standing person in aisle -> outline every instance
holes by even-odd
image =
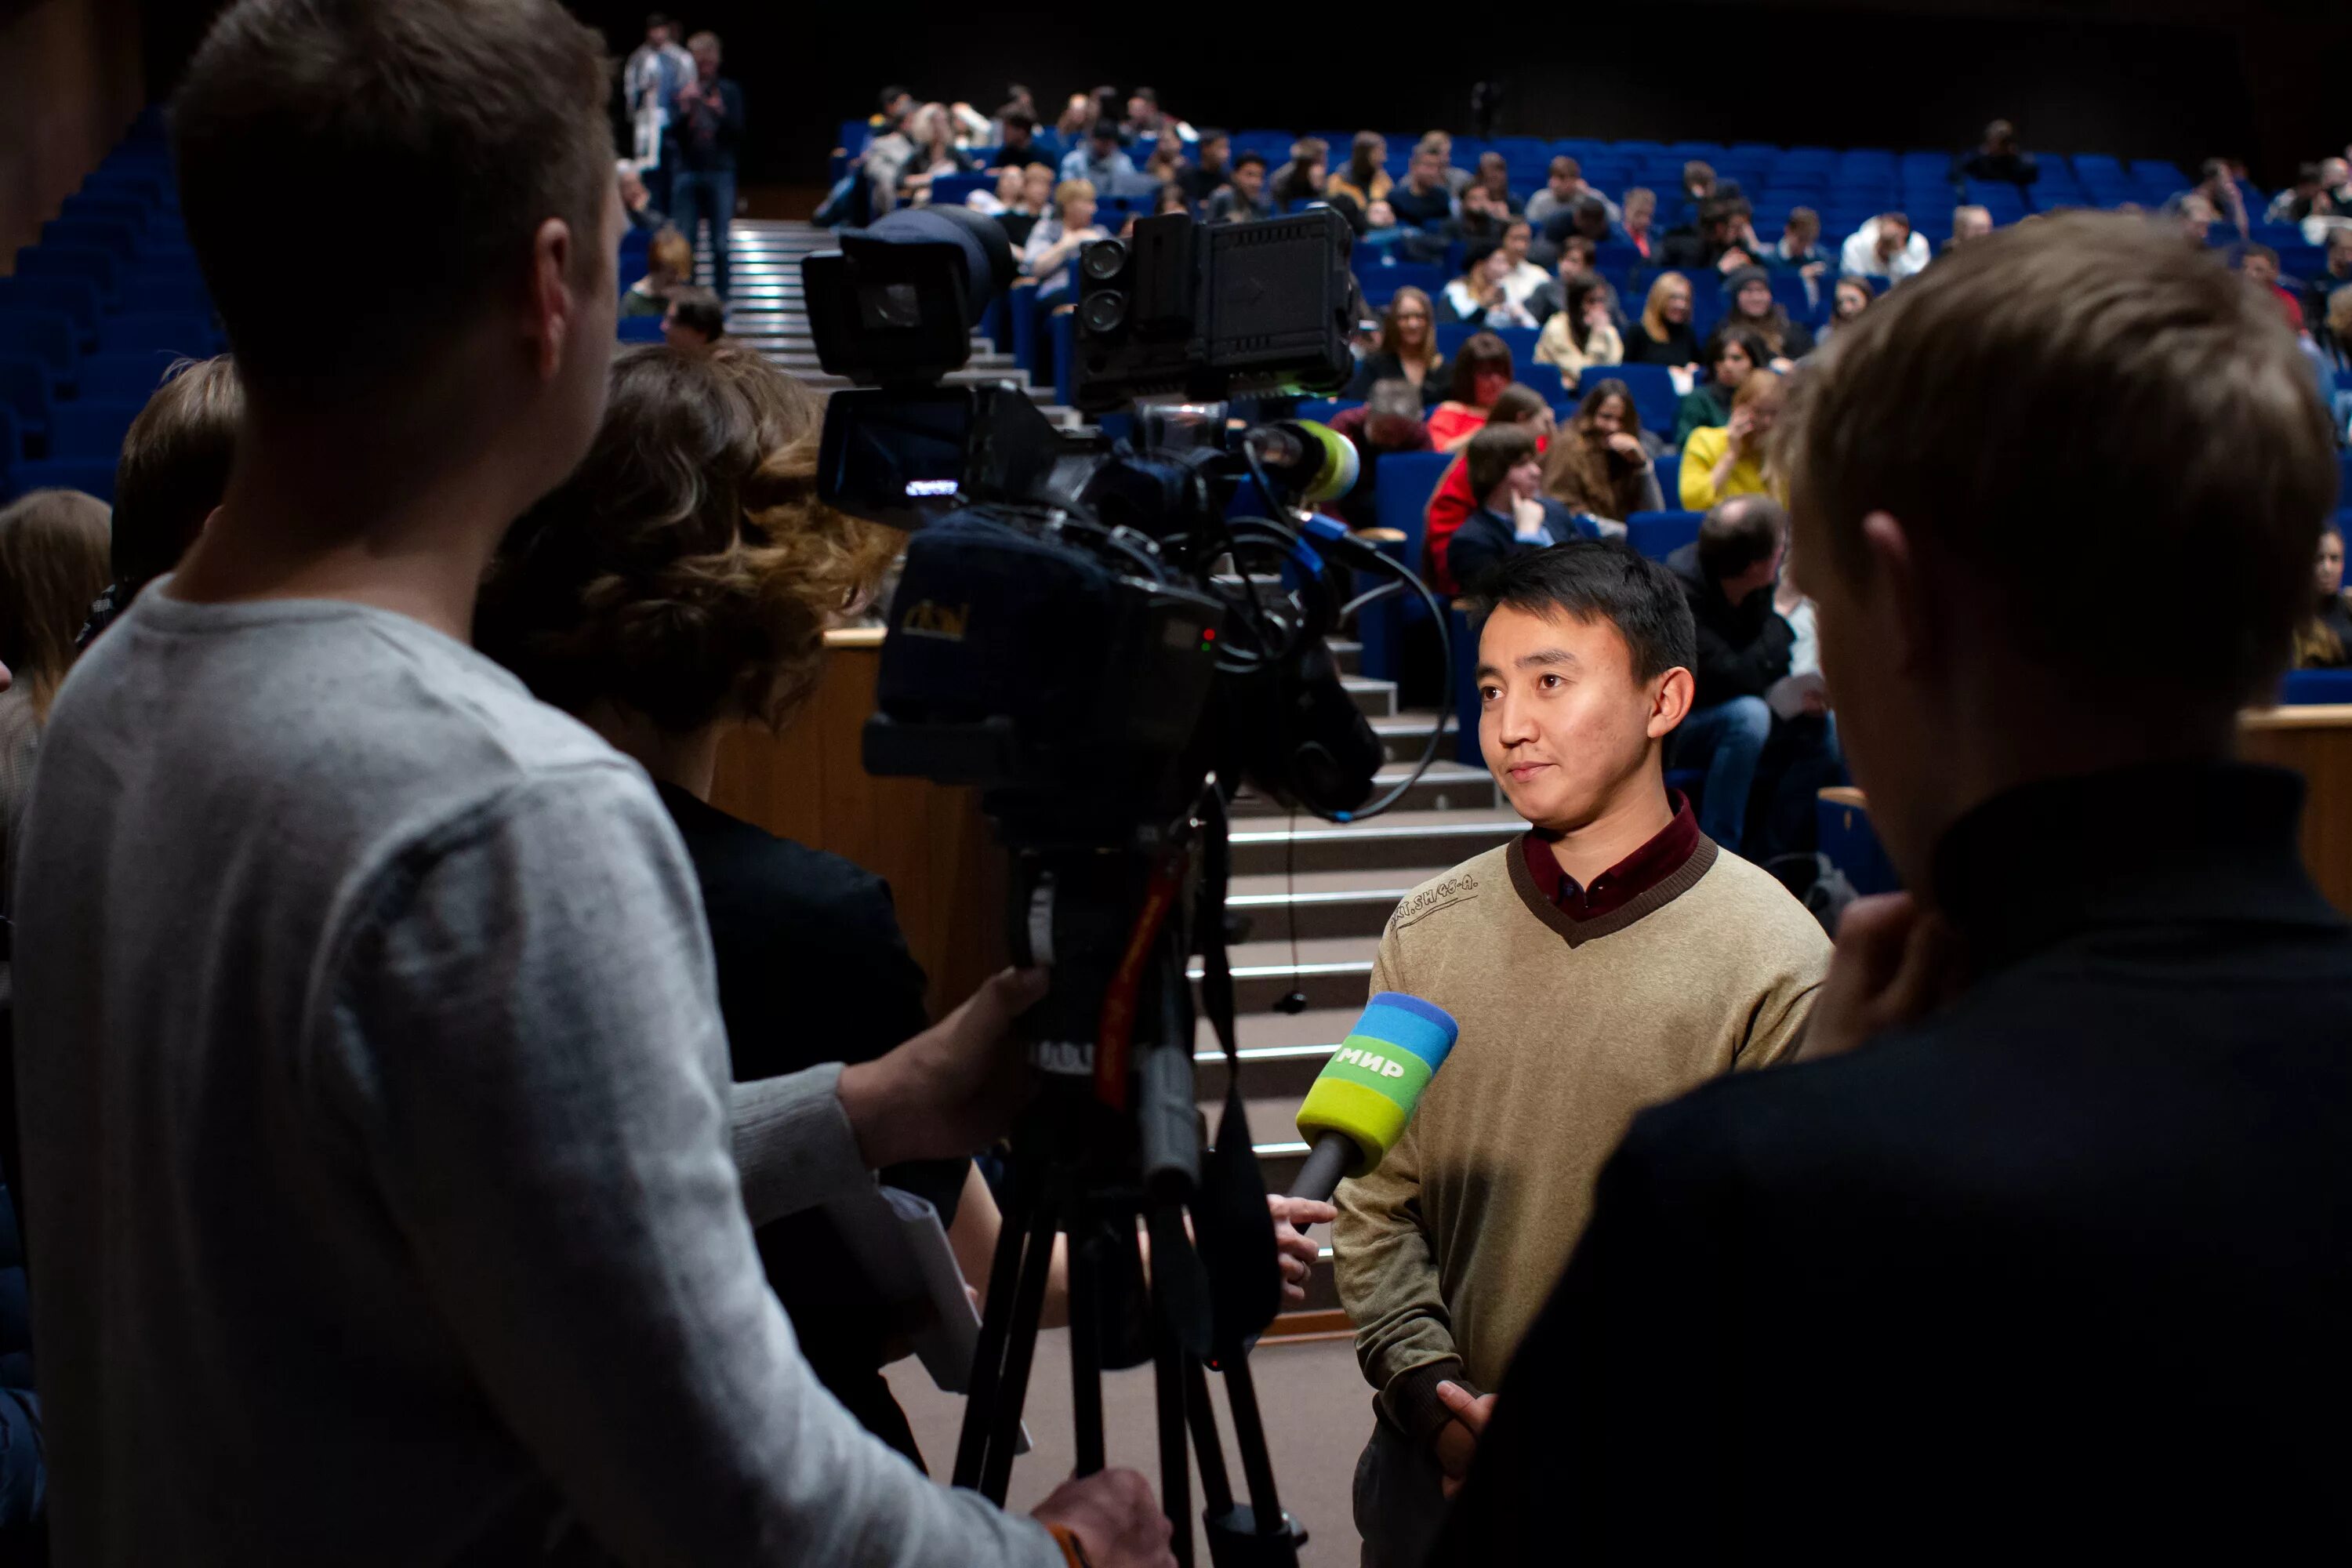
[[[695,79],[678,91],[670,138],[672,200],[668,211],[691,245],[698,242],[700,228],[709,228],[713,288],[724,302],[731,294],[731,225],[736,210],[738,155],[745,127],[744,99],[739,83],[719,75],[723,49],[718,35],[706,31],[696,34],[688,45],[695,65]]]

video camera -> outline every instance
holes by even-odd
[[[1413,574],[1308,509],[1354,483],[1355,449],[1324,426],[1287,421],[1249,426],[1229,416],[1234,397],[1341,385],[1360,304],[1349,268],[1351,232],[1333,211],[1206,227],[1181,215],[1138,220],[1131,239],[1090,242],[1075,259],[1076,402],[1089,412],[1126,411],[1132,435],[1055,426],[1019,385],[945,381],[968,362],[973,330],[1015,269],[1002,226],[961,208],[924,208],[891,216],[802,263],[813,332],[825,370],[866,384],[831,398],[819,460],[819,493],[842,511],[910,531],[863,743],[867,771],[972,785],[1013,856],[1010,944],[1017,962],[1052,964],[1051,991],[1022,1022],[1049,1089],[1018,1135],[956,1481],[1003,1498],[1053,1227],[1071,1232],[1073,1352],[1082,1386],[1101,1365],[1160,1364],[1163,1501],[1189,1549],[1185,1426],[1198,1446],[1218,1563],[1293,1562],[1300,1531],[1279,1510],[1247,1385],[1246,1348],[1279,1306],[1279,1272],[1235,1071],[1215,1147],[1204,1151],[1193,1096],[1192,955],[1202,958],[1202,1002],[1235,1066],[1225,942],[1226,806],[1241,786],[1335,820],[1367,816],[1402,795],[1410,778],[1369,807],[1383,749],[1345,689],[1326,640],[1357,605],[1403,588],[1428,595]],[[1252,1501],[1232,1506],[1200,1368],[1213,1360],[1227,1375]],[[1079,1471],[1101,1466],[1099,1405],[1080,1396]],[[1134,1237],[1139,1215],[1153,1236],[1149,1313]],[[1351,599],[1358,571],[1391,581]]]

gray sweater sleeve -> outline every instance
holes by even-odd
[[[871,1181],[837,1095],[841,1064],[825,1064],[789,1075],[730,1086],[729,1109],[732,1150],[750,1223],[755,1229],[776,1219],[816,1206]]]
[[[311,1058],[314,1086],[353,1126],[380,1215],[401,1231],[443,1331],[457,1343],[488,1401],[608,1549],[630,1563],[1054,1565],[1064,1559],[1042,1526],[934,1485],[854,1421],[814,1379],[760,1268],[730,1140],[806,1133],[815,1141],[800,1171],[820,1190],[856,1167],[827,1068],[765,1086],[731,1117],[715,981],[691,869],[644,782],[616,763],[544,772],[429,836],[375,880],[339,948],[330,1017]],[[761,1182],[797,1180],[788,1161],[760,1171]]]

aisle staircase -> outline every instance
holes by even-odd
[[[1364,1005],[1376,943],[1391,911],[1410,889],[1524,830],[1485,771],[1452,761],[1454,721],[1448,717],[1439,760],[1393,811],[1345,826],[1287,813],[1245,791],[1236,804],[1231,906],[1249,921],[1243,940],[1230,951],[1237,990],[1237,1040],[1253,1136],[1270,1190],[1284,1190],[1307,1153],[1293,1125],[1300,1099]],[[821,390],[848,384],[821,374],[800,295],[799,257],[831,245],[829,233],[806,224],[738,222],[730,332]],[[1379,791],[1411,771],[1439,721],[1434,712],[1399,711],[1394,683],[1362,677],[1357,644],[1335,642],[1345,684],[1382,740],[1387,757]],[[1226,1087],[1226,1063],[1205,1020],[1196,1035],[1197,1094],[1213,1129]],[[961,381],[1019,378],[1012,361],[982,340]],[[1307,1313],[1337,1310],[1325,1237],[1326,1258],[1309,1291]],[[1306,1010],[1286,1015],[1275,1005],[1295,989],[1306,997]],[[1331,1318],[1294,1318],[1293,1330],[1337,1326]]]

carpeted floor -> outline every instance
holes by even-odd
[[[1360,1555],[1349,1500],[1352,1470],[1373,1421],[1370,1393],[1358,1370],[1350,1341],[1341,1338],[1261,1347],[1251,1360],[1283,1504],[1307,1525],[1311,1539],[1299,1558],[1303,1568],[1356,1568]],[[1024,1419],[1036,1448],[1015,1463],[1007,1506],[1027,1510],[1066,1478],[1072,1464],[1071,1407],[1066,1333],[1058,1331],[1041,1333]],[[1157,1477],[1152,1372],[1148,1366],[1104,1375],[1107,1449],[1112,1463]],[[888,1381],[905,1409],[934,1477],[944,1481],[952,1466],[964,1402],[933,1387],[917,1362],[909,1358],[887,1369]],[[1245,1492],[1219,1387],[1216,1394],[1234,1491]],[[1204,1543],[1195,1556],[1202,1568],[1209,1562]]]

